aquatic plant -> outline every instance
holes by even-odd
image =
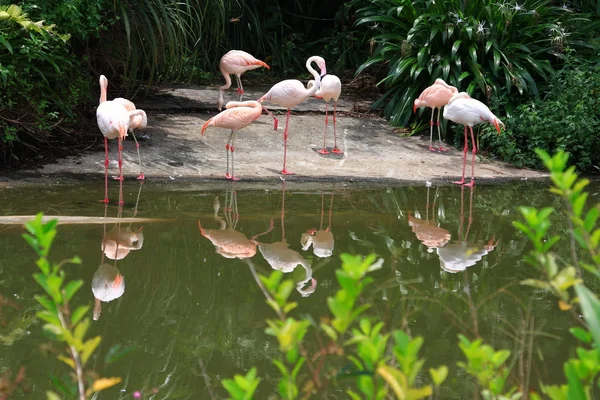
[[[34,296],[38,303],[42,306],[43,310],[37,312],[37,317],[46,323],[43,327],[44,333],[53,341],[64,344],[64,349],[57,354],[57,359],[70,367],[75,377],[74,381],[66,380],[55,377],[52,380],[55,386],[64,396],[71,397],[77,396],[80,400],[85,400],[94,393],[118,384],[122,378],[114,377],[107,378],[97,377],[87,368],[87,363],[96,350],[101,341],[101,336],[85,338],[91,322],[90,317],[85,317],[90,309],[90,305],[81,305],[72,309],[70,302],[74,296],[83,284],[82,280],[66,280],[66,275],[63,268],[67,263],[78,264],[82,261],[76,257],[56,263],[49,260],[50,249],[57,233],[56,220],[51,220],[45,223],[41,222],[43,216],[40,212],[32,221],[25,224],[28,233],[22,235],[39,257],[36,263],[40,271],[33,275],[36,281],[46,294]],[[125,352],[121,349],[112,349],[107,352],[106,363],[112,362],[120,358]],[[47,400],[54,400],[60,399],[59,395],[52,391],[47,391]]]

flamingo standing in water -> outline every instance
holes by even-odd
[[[138,110],[140,114],[133,116],[130,120],[129,131],[131,132],[133,137],[136,144],[136,148],[140,169],[140,173],[137,179],[140,180],[144,180],[145,178],[143,171],[143,167],[140,154],[139,148],[139,144],[135,135],[135,130],[139,130],[143,129],[147,127],[147,116],[145,111],[136,108],[135,104],[129,100],[124,98],[116,98],[112,100],[121,104],[125,107],[127,111],[134,111]]]
[[[211,126],[226,128],[231,130],[229,140],[225,147],[227,156],[227,167],[226,178],[236,181],[240,180],[234,176],[234,145],[235,135],[238,130],[242,129],[260,117],[262,111],[262,107],[260,103],[256,101],[248,101],[244,102],[228,102],[225,110],[208,120],[202,127],[201,134],[204,135],[207,128]],[[231,152],[231,176],[229,173],[229,152]]]
[[[488,122],[494,125],[500,135],[500,124],[504,127],[504,123],[490,111],[488,107],[481,102],[472,98],[465,92],[461,92],[452,96],[444,110],[443,116],[447,119],[459,124],[464,125],[464,153],[463,162],[462,179],[453,183],[472,187],[475,183],[474,176],[474,166],[476,151],[476,144],[473,131],[473,126],[483,122]],[[472,153],[472,177],[470,183],[465,184],[465,176],[466,160],[468,149],[467,125],[470,130],[473,148]]]
[[[108,79],[102,74],[99,79],[101,91],[99,105],[97,109],[97,123],[100,130],[104,136],[105,148],[105,195],[104,202],[108,204],[108,167],[109,163],[108,154],[108,139],[118,139],[118,154],[119,176],[118,180],[120,181],[119,204],[123,204],[122,183],[123,179],[122,170],[122,142],[125,138],[129,129],[131,119],[137,116],[143,116],[145,113],[141,110],[128,111],[122,104],[117,101],[107,101],[107,93]]]
[[[247,71],[262,67],[270,68],[266,63],[258,59],[246,52],[238,50],[232,50],[223,55],[220,61],[219,68],[225,79],[225,84],[219,88],[219,95],[217,105],[219,111],[221,110],[224,102],[223,97],[223,91],[228,89],[231,85],[231,81],[230,74],[235,74],[237,82],[237,91],[240,96],[238,101],[242,101],[242,95],[244,92],[241,80],[241,75]]]
[[[437,125],[439,141],[439,151],[444,152],[448,150],[443,149],[441,145],[440,118],[440,109],[446,105],[454,94],[458,93],[458,89],[456,87],[449,85],[443,80],[438,78],[435,81],[433,85],[425,89],[417,99],[415,99],[413,107],[413,114],[417,108],[426,107],[431,108],[432,111],[430,123],[430,142],[429,151],[436,151],[432,145],[433,126],[434,124],[433,120],[435,109],[438,109]]]
[[[304,101],[309,97],[312,96],[319,90],[322,76],[326,75],[326,67],[325,60],[319,56],[312,56],[306,62],[306,67],[314,78],[314,84],[309,88],[304,87],[301,81],[292,79],[282,81],[276,84],[264,95],[257,101],[261,102],[266,101],[287,108],[287,112],[286,123],[284,131],[284,156],[282,174],[293,174],[286,170],[287,141],[289,121],[291,109]],[[315,62],[321,71],[321,75],[310,65]],[[275,118],[275,128],[276,130],[278,120]]]
[[[325,119],[324,144],[322,149],[317,152],[326,156],[329,152],[326,147],[326,139],[328,127],[328,107],[329,101],[333,99],[334,105],[333,121],[334,139],[334,146],[331,153],[338,154],[344,154],[337,146],[336,119],[336,113],[337,103],[341,93],[341,81],[336,75],[328,74],[321,79],[321,85],[319,90],[315,93],[314,97],[324,100],[326,105],[325,112]],[[314,85],[314,81],[308,81],[308,88],[310,88]]]

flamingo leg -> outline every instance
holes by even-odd
[[[432,112],[430,122],[430,142],[429,151],[435,152],[436,151],[434,147],[433,149],[432,142],[433,129],[434,121],[433,123],[435,108],[431,108]]]
[[[105,153],[105,196],[103,201],[105,204],[109,203],[108,194],[108,168],[109,164],[108,151],[108,141],[107,137],[104,137]]]
[[[241,81],[241,77],[238,75],[236,75],[237,85],[237,92],[239,95],[239,101],[242,101],[242,96],[244,93],[243,87]]]
[[[268,109],[263,106],[262,105],[262,110],[266,112],[272,118],[274,122],[274,128],[272,128],[276,131],[278,128],[278,120]]]
[[[464,129],[464,141],[463,160],[462,179],[459,181],[455,181],[451,183],[463,185],[465,181],[465,176],[466,160],[468,149],[468,140],[467,131],[467,127],[465,124]]]
[[[120,136],[118,139],[118,154],[119,176],[119,200],[118,204],[121,205],[125,204],[124,203],[123,196],[123,187],[122,189],[123,184],[122,163],[122,140]]]
[[[440,124],[440,116],[441,108],[438,108],[437,124],[439,143],[439,151],[442,152],[447,152],[447,150],[442,147],[441,131]]]
[[[477,150],[476,143],[474,137],[473,129],[471,126],[470,129],[472,144],[473,148],[472,153],[472,178],[470,182],[470,183],[464,185],[469,187],[473,187],[475,183],[474,176],[474,170],[475,158]],[[463,180],[464,178],[464,172],[463,174]]]
[[[325,115],[325,127],[324,136],[323,147],[322,149],[317,151],[320,154],[324,155],[328,155],[330,153],[329,152],[326,147],[326,138],[328,126],[328,102],[326,102]]]
[[[143,167],[140,154],[139,148],[139,144],[133,130],[131,132],[133,137],[136,144],[136,148],[140,167],[140,175],[136,178],[139,180],[144,180],[145,178],[143,171]]]
[[[287,171],[286,167],[287,147],[288,132],[289,122],[291,111],[291,109],[288,109],[287,112],[286,123],[284,133],[284,155],[283,168],[281,172],[281,174],[286,175],[291,175],[294,174],[288,171]]]
[[[239,179],[240,178],[236,178],[234,174],[234,144],[236,131],[232,131],[231,144],[230,148],[231,156],[231,179],[234,181],[238,181]],[[234,193],[235,195],[235,190]]]
[[[233,130],[232,130],[228,141],[225,147],[226,151],[227,161],[227,167],[226,176],[225,174],[226,179],[231,179],[232,177],[233,176],[229,174],[229,154],[230,152],[233,135]]]
[[[334,109],[333,120],[334,140],[334,148],[332,149],[332,153],[337,154],[343,154],[343,150],[342,152],[337,146],[337,141],[336,124],[337,102],[334,102]]]

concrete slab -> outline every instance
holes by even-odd
[[[371,117],[367,119],[341,116],[337,118],[338,144],[344,152],[343,156],[322,156],[315,151],[323,144],[324,118],[324,105],[321,100],[311,99],[292,112],[288,145],[288,169],[296,174],[285,179],[300,181],[331,180],[405,182],[410,181],[433,181],[439,184],[460,177],[462,169],[462,152],[452,148],[448,153],[432,153],[428,151],[428,138],[414,137],[403,137],[395,133],[384,119]],[[224,179],[226,164],[225,145],[229,136],[229,130],[210,128],[205,136],[200,135],[201,126],[207,119],[216,114],[217,87],[171,86],[160,90],[161,96],[151,96],[143,100],[136,100],[138,107],[147,110],[149,118],[149,127],[137,135],[150,138],[139,143],[144,165],[144,172],[147,178]],[[235,176],[252,181],[279,180],[283,157],[283,131],[285,116],[283,112],[277,112],[280,120],[278,132],[274,132],[272,120],[265,114],[238,134],[235,144]],[[104,174],[103,142],[98,131],[98,144],[92,152],[57,162],[34,172],[46,174]],[[504,163],[486,160],[476,160],[476,175],[480,180],[531,179],[547,177],[545,173],[512,167]],[[124,173],[129,180],[139,173],[134,141],[128,138],[124,143]],[[116,141],[110,141],[110,175],[118,174],[116,162]],[[356,102],[343,97],[338,108],[345,113],[356,108]],[[254,88],[247,91],[245,98],[257,98],[265,92]],[[327,141],[330,148],[333,144],[331,124]],[[235,92],[231,89],[227,97],[235,98]]]

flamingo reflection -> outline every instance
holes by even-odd
[[[252,241],[257,244],[259,250],[263,257],[272,268],[287,273],[291,272],[299,265],[305,269],[305,278],[297,283],[296,289],[303,297],[307,297],[316,290],[317,280],[312,277],[312,269],[310,264],[301,254],[294,250],[290,249],[285,237],[285,181],[282,182],[282,195],[281,226],[282,234],[281,241],[270,243],[262,243],[258,241],[259,237],[272,231],[274,227],[274,222],[271,218],[268,230],[253,237]],[[304,289],[304,286],[310,282],[310,286]]]
[[[104,224],[104,233],[101,245],[102,255],[101,264],[96,271],[92,280],[92,289],[95,299],[95,303],[93,311],[93,320],[98,320],[101,313],[102,302],[110,302],[122,296],[125,290],[125,281],[123,276],[117,267],[117,261],[124,259],[132,250],[141,250],[144,240],[143,227],[136,228],[132,226],[132,223],[125,227],[121,227],[121,222],[117,222],[107,233],[106,224]],[[138,194],[134,210],[133,216],[137,216],[137,210],[141,193],[142,183],[140,183]],[[117,218],[121,218],[123,205],[119,205],[118,214]],[[107,214],[107,206],[105,203],[104,217],[106,220]],[[105,262],[105,257],[115,262],[112,264]]]
[[[334,247],[334,237],[331,231],[333,201],[334,197],[334,186],[332,190],[329,208],[329,214],[328,225],[326,229],[323,229],[324,207],[324,192],[321,193],[321,217],[319,229],[310,229],[306,232],[302,234],[301,238],[302,250],[307,251],[312,244],[314,256],[324,258],[329,257],[332,255]]]
[[[220,223],[220,229],[206,229],[202,227],[200,219],[198,219],[198,227],[202,236],[210,240],[215,247],[216,253],[221,255],[226,258],[236,258],[243,259],[253,257],[256,253],[256,244],[242,233],[236,230],[237,223],[239,219],[236,190],[232,190],[231,195],[226,191],[225,201],[226,205],[224,209],[224,217],[220,217],[218,214],[220,207],[220,202],[218,196],[214,199],[213,205],[214,213],[214,219]]]
[[[451,235],[449,231],[439,226],[435,219],[429,220],[429,210],[430,188],[428,184],[427,189],[426,218],[425,220],[415,217],[409,214],[408,219],[408,223],[418,240],[427,246],[430,252],[434,249],[443,247],[451,240]],[[435,216],[435,206],[438,195],[438,188],[436,188],[433,201],[432,212]]]
[[[437,252],[440,260],[440,265],[442,269],[448,272],[453,273],[464,271],[469,267],[473,266],[496,247],[498,241],[494,242],[494,238],[488,241],[485,245],[472,242],[468,242],[468,236],[473,221],[472,212],[472,205],[474,189],[470,186],[469,216],[467,228],[463,238],[462,231],[463,231],[464,209],[464,186],[461,186],[461,202],[459,230],[458,234],[460,241],[451,242],[442,247],[437,248]]]

